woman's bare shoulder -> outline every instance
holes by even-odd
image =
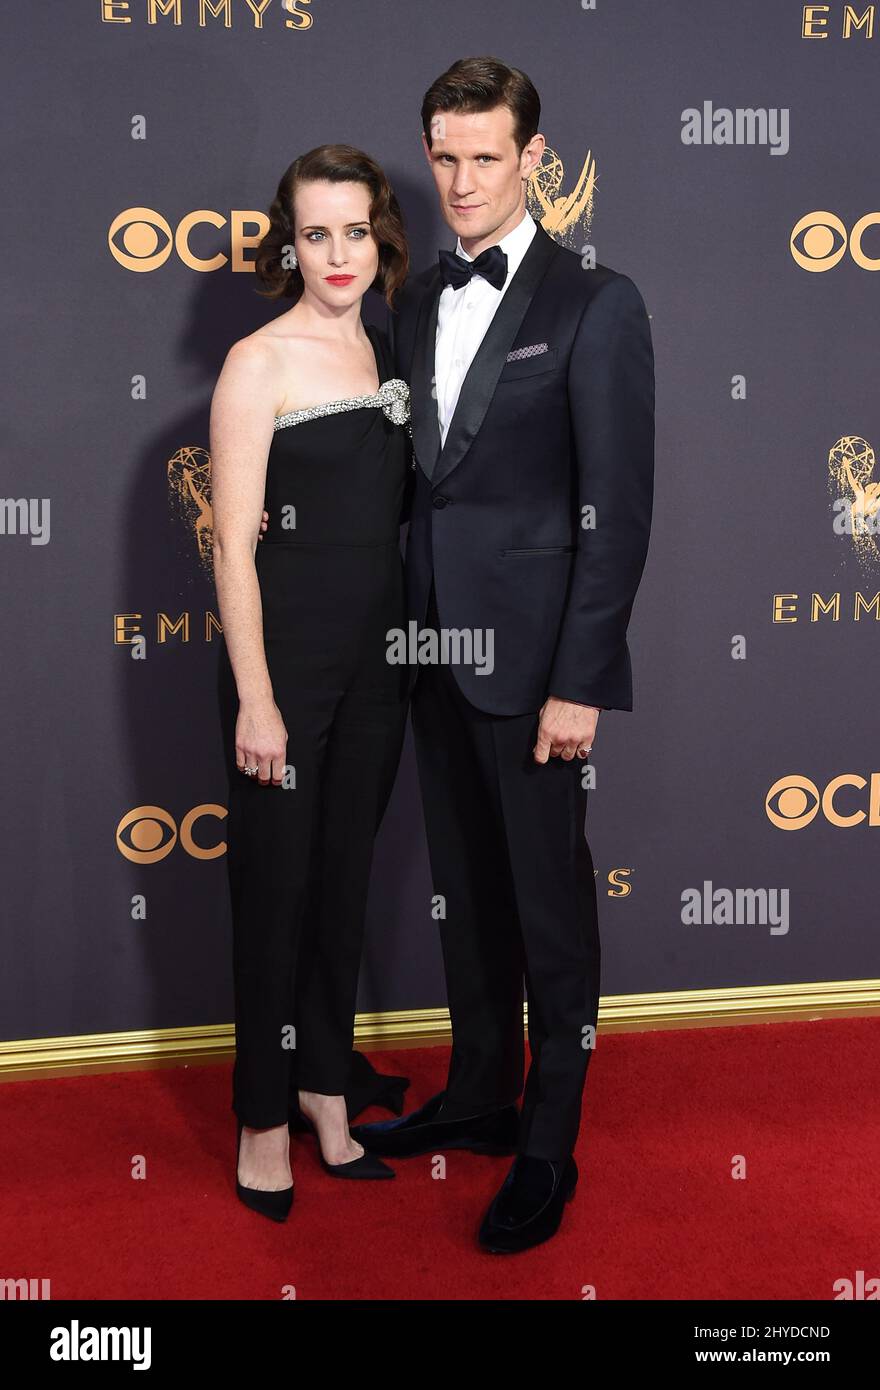
[[[292,351],[306,351],[315,340],[312,334],[302,331],[302,325],[290,317],[289,313],[284,313],[262,325],[240,340],[241,343],[253,343],[257,349]]]
[[[235,341],[228,347],[222,367],[216,382],[212,399],[212,416],[241,418],[242,414],[271,417],[276,414],[283,394],[282,381],[283,374],[277,347],[267,338],[253,332]]]
[[[281,341],[280,335],[270,332],[271,325],[264,325],[232,343],[227,352],[227,359],[231,358],[244,365],[252,363],[264,366],[269,362],[278,358]]]
[[[307,364],[314,347],[313,340],[290,327],[269,323],[240,338],[231,345],[227,353],[227,361],[241,368],[243,372],[268,373],[280,380],[289,378],[291,367]]]
[[[234,383],[236,389],[248,389],[252,385],[260,388],[260,394],[281,395],[283,391],[282,383],[289,374],[293,343],[288,337],[271,332],[272,324],[263,326],[233,342],[227,350],[220,377],[226,384]]]

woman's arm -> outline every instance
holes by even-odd
[[[263,644],[262,605],[254,559],[264,498],[267,460],[272,437],[276,395],[273,351],[269,344],[253,338],[240,341],[229,350],[212,398],[210,428],[212,484],[214,577],[221,622],[239,696],[239,712],[236,730],[236,758],[238,766],[257,766],[260,783],[280,783],[286,758],[287,733],[275,702]]]

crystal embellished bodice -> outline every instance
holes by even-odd
[[[398,554],[399,526],[411,456],[410,390],[407,382],[394,374],[395,363],[386,336],[372,326],[364,326],[375,351],[379,388],[374,392],[336,399],[276,416],[268,454],[264,505],[269,514],[268,528],[257,552],[264,556],[278,544],[289,550],[297,548],[388,547]]]
[[[379,407],[393,423],[405,425],[408,433],[412,437],[410,409],[410,390],[406,382],[398,378],[391,378],[381,384],[377,392],[325,402],[314,406],[288,412],[275,417],[273,432],[285,428],[327,415],[368,407]]]

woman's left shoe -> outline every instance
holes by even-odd
[[[357,1158],[341,1164],[330,1164],[325,1160],[318,1141],[319,1156],[324,1170],[334,1177],[357,1179],[389,1179],[397,1177],[395,1171],[377,1156],[366,1151]],[[290,1105],[289,1111],[288,1129],[314,1134],[317,1139],[317,1131],[312,1121],[296,1106]]]

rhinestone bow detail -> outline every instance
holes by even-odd
[[[405,425],[410,420],[410,390],[408,384],[401,379],[394,378],[382,383],[377,394],[377,399],[384,413],[393,423]]]

